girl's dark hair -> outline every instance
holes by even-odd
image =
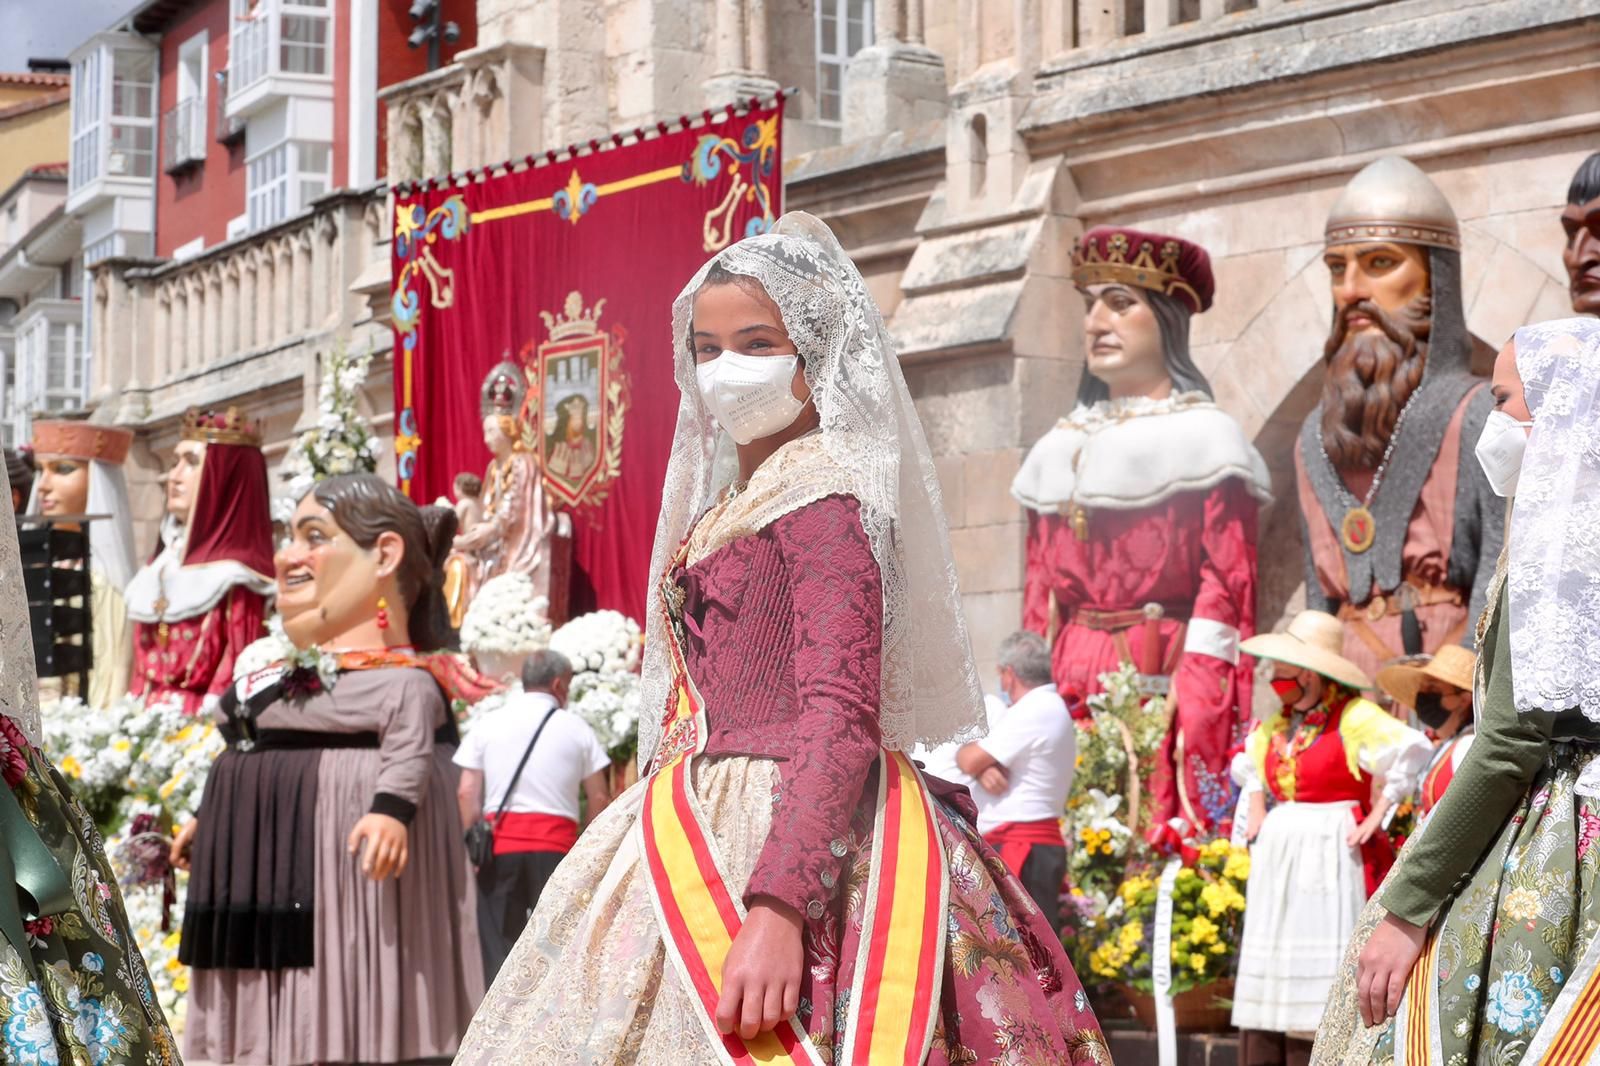
[[[455,650],[458,634],[451,628],[442,590],[442,567],[450,552],[457,525],[457,517],[452,509],[433,506],[419,507],[385,480],[371,473],[334,476],[314,485],[313,498],[330,512],[338,526],[365,550],[370,550],[383,532],[394,532],[400,536],[405,550],[395,577],[408,612],[411,643],[419,651]]]

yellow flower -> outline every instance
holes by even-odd
[[[183,968],[177,957],[170,957],[165,964],[166,971],[170,973],[176,973]]]
[[[190,978],[187,970],[176,975],[173,979],[172,986],[175,991],[180,994],[187,994],[190,987]]]
[[[1233,849],[1229,839],[1219,837],[1205,844],[1201,849],[1201,859],[1209,861],[1214,861],[1227,858]]]
[[[1201,891],[1200,898],[1211,918],[1221,917],[1227,910],[1227,898],[1221,885],[1213,884],[1208,884]]]
[[[81,763],[73,756],[69,755],[61,760],[59,766],[62,772],[75,779],[81,778],[83,770]]]
[[[1191,969],[1197,974],[1203,972],[1207,963],[1207,958],[1203,953],[1196,952],[1189,955],[1188,962]]]
[[[112,743],[112,747],[115,751],[122,752],[127,752],[132,748],[131,741],[125,738],[116,740]]]
[[[1250,871],[1250,861],[1249,852],[1244,849],[1235,849],[1226,861],[1223,870],[1224,877],[1234,881],[1247,882]]]
[[[180,744],[188,740],[193,734],[195,725],[191,724],[184,727],[175,733],[169,738],[171,742]]]
[[[1212,954],[1217,955],[1223,954],[1227,952],[1228,948],[1227,944],[1220,941],[1211,945],[1209,950]]]
[[[174,951],[178,949],[181,941],[181,931],[174,930],[163,939],[162,945],[165,950]]]
[[[1197,945],[1205,945],[1217,942],[1220,927],[1203,915],[1197,915],[1192,921],[1190,929],[1190,940]]]
[[[1123,926],[1118,935],[1118,946],[1125,952],[1131,953],[1137,950],[1143,935],[1143,923],[1137,920],[1131,920]]]
[[[1540,912],[1540,899],[1537,892],[1528,888],[1515,888],[1507,894],[1504,906],[1504,913],[1514,921],[1527,921],[1536,918]]]

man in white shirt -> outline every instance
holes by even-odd
[[[956,758],[961,770],[972,777],[990,797],[980,806],[978,829],[1036,901],[1053,926],[1059,928],[1059,898],[1066,872],[1066,849],[1059,825],[1075,773],[1076,753],[1075,725],[1053,681],[1049,648],[1042,636],[1023,630],[1008,637],[1000,647],[1000,684],[1012,703],[984,738],[963,745]]]
[[[543,650],[530,654],[523,666],[521,691],[513,692],[502,707],[489,713],[467,733],[453,760],[462,769],[458,801],[464,830],[486,817],[494,828],[494,860],[478,877],[478,921],[486,978],[491,983],[522,931],[550,875],[576,841],[579,829],[579,785],[587,798],[587,815],[591,821],[610,801],[605,772],[612,762],[587,722],[563,708],[573,674],[571,663],[557,651]],[[520,776],[516,771],[527,752]]]

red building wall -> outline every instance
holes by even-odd
[[[158,112],[163,116],[177,104],[179,55],[181,45],[203,30],[209,32],[206,78],[206,154],[203,163],[174,176],[167,174],[159,156],[165,131],[158,130],[155,252],[164,258],[199,236],[209,246],[226,240],[227,221],[245,212],[246,184],[243,137],[230,146],[216,142],[217,85],[213,75],[226,67],[228,58],[229,0],[208,0],[191,7],[161,31]]]
[[[378,85],[380,89],[427,73],[427,48],[412,49],[406,41],[416,24],[409,15],[410,0],[380,0],[379,23]],[[455,21],[462,35],[455,43],[442,43],[442,65],[448,65],[458,53],[476,46],[476,0],[442,0],[442,22]],[[373,100],[377,115],[377,169],[380,179],[385,174],[387,116],[381,103]]]

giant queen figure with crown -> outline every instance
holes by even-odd
[[[185,419],[173,466],[166,477],[167,506],[155,555],[134,577],[126,593],[128,614],[134,623],[134,668],[129,691],[148,700],[178,700],[189,715],[210,709],[231,684],[235,657],[262,634],[268,599],[275,590],[268,479],[259,423],[247,420],[235,406],[223,412],[189,413]]]
[[[1345,188],[1327,218],[1324,259],[1330,273],[1334,320],[1323,350],[1325,373],[1321,401],[1305,421],[1295,452],[1299,502],[1305,524],[1306,606],[1336,614],[1345,624],[1345,655],[1371,676],[1389,659],[1470,641],[1503,540],[1504,502],[1492,492],[1472,451],[1494,401],[1486,382],[1470,371],[1476,342],[1464,323],[1459,222],[1444,195],[1419,168],[1399,157],[1385,157],[1364,168]]]
[[[1214,404],[1210,386],[1189,355],[1189,319],[1211,306],[1214,281],[1207,251],[1188,240],[1122,228],[1096,228],[1085,235],[1074,255],[1073,277],[1087,304],[1084,332],[1085,365],[1074,409],[1031,449],[1011,489],[1028,514],[1024,624],[1052,640],[1055,682],[1084,696],[1100,690],[1099,676],[1129,662],[1156,688],[1165,685],[1175,712],[1153,786],[1153,814],[1159,821],[1181,816],[1197,829],[1213,828],[1228,815],[1227,755],[1248,724],[1252,690],[1250,666],[1239,654],[1240,640],[1254,635],[1258,509],[1271,495],[1266,467],[1237,422]]]

